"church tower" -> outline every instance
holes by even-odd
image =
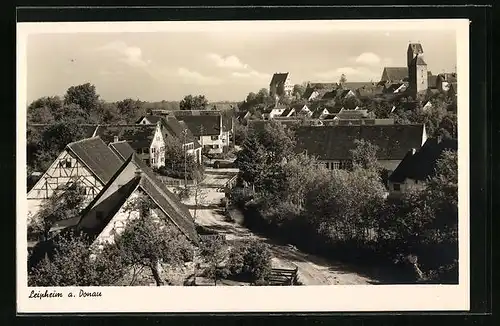
[[[423,49],[421,43],[410,43],[408,47],[407,54],[407,58],[408,74],[411,93],[415,96],[420,93],[425,92],[428,88],[428,74],[427,65],[423,58]]]

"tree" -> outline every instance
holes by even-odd
[[[34,101],[28,106],[27,111],[27,120],[28,124],[49,124],[55,122],[55,113],[59,111],[63,105],[62,100],[57,96],[52,97],[43,97],[38,99]]]
[[[193,96],[191,95],[186,95],[180,103],[180,109],[183,110],[206,110],[206,109],[208,105],[208,101],[205,97],[204,95]]]
[[[350,150],[352,157],[353,167],[371,170],[379,172],[381,168],[378,162],[377,158],[378,146],[372,144],[368,141],[363,139],[357,139],[353,142],[356,146],[354,149]]]
[[[208,269],[206,271],[209,276],[214,279],[214,285],[217,285],[218,278],[219,279],[227,276],[229,271],[224,264],[228,257],[228,245],[224,237],[208,237],[202,240],[201,247],[201,255],[209,265]]]
[[[304,93],[305,93],[306,87],[303,85],[295,84],[293,89],[292,94],[294,96],[298,99],[300,99],[302,98]]]
[[[174,138],[167,142],[165,148],[165,166],[159,168],[158,172],[164,175],[176,178],[181,178],[185,177],[192,180],[195,172],[201,172],[201,167],[195,161],[194,155],[187,153],[187,150],[183,147],[182,142],[178,138]]]
[[[250,132],[246,138],[242,145],[242,150],[237,153],[236,163],[240,170],[240,174],[243,180],[253,185],[258,181],[263,172],[266,168],[266,152],[264,147],[260,144],[259,139],[256,133]]]
[[[193,247],[186,238],[163,214],[160,214],[155,205],[148,197],[143,195],[126,205],[126,209],[130,214],[137,212],[137,218],[129,220],[123,232],[115,237],[115,242],[123,261],[129,266],[143,266],[150,269],[157,285],[158,286],[164,285],[164,281],[161,276],[161,263],[174,266],[177,266],[192,259],[193,255]],[[159,215],[152,215],[155,210]]]
[[[33,234],[42,234],[45,240],[50,239],[49,231],[55,222],[69,219],[78,215],[81,211],[85,203],[85,192],[83,187],[77,184],[71,184],[66,186],[57,193],[52,196],[42,204],[40,211],[33,219],[28,222],[28,235]]]
[[[127,123],[135,123],[140,117],[147,112],[144,110],[142,102],[138,100],[134,100],[129,98],[123,100],[116,103],[117,110],[119,115],[122,116]]]
[[[248,134],[248,127],[238,122],[237,121],[234,125],[234,141],[236,145],[242,145],[244,142]]]
[[[112,244],[106,243],[100,251],[96,252],[88,248],[92,240],[84,234],[69,232],[59,236],[53,240],[50,251],[34,267],[29,270],[28,282],[29,286],[48,286],[52,287],[57,286],[110,286],[114,285],[124,276],[126,269],[116,247]]]
[[[353,110],[360,105],[361,105],[361,101],[356,97],[354,96],[350,96],[345,98],[341,101],[343,107],[348,110]]]
[[[90,83],[86,83],[81,85],[75,86],[71,86],[66,92],[64,96],[64,104],[73,104],[77,105],[89,115],[94,112],[98,111],[100,103],[99,100],[99,96],[96,91],[96,87]]]
[[[343,87],[344,85],[347,81],[346,75],[345,74],[341,74],[339,81],[340,86]]]
[[[243,278],[255,282],[265,280],[269,275],[271,271],[271,254],[268,246],[264,243],[258,240],[251,239],[237,243],[230,253],[228,263],[230,272],[234,275],[238,275]]]

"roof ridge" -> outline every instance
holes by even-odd
[[[86,138],[85,138],[75,141],[69,143],[65,146],[67,147],[71,145],[72,145],[88,141],[94,139],[99,138],[100,140],[100,137],[98,136],[94,136]]]

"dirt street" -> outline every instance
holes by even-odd
[[[307,254],[291,246],[279,244],[271,239],[255,234],[250,230],[242,225],[243,217],[241,213],[237,210],[232,210],[231,213],[236,222],[227,222],[224,217],[218,210],[214,209],[203,208],[197,209],[195,220],[197,224],[204,226],[212,230],[225,234],[229,241],[245,238],[257,238],[269,244],[273,255],[273,267],[278,268],[293,268],[298,267],[299,271],[299,280],[306,285],[333,285],[370,284],[373,280],[358,273],[349,271],[348,267],[342,264],[331,262],[319,257]],[[204,188],[205,194],[203,204],[209,205],[220,202],[220,199],[224,197],[224,192],[219,192],[213,188]],[[194,199],[192,197],[184,203],[194,205]],[[194,217],[195,213],[192,208],[191,212]]]

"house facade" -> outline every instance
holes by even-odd
[[[165,145],[172,141],[179,141],[182,145],[187,154],[192,155],[197,163],[201,163],[201,146],[184,122],[180,121],[174,116],[159,116],[150,115],[142,117],[137,123],[147,125],[156,125],[160,124],[161,131]],[[165,159],[163,154],[163,163]]]
[[[154,168],[158,168],[165,165],[165,148],[166,144],[163,132],[162,122],[159,120],[154,124],[144,123],[144,120],[140,121],[142,122],[135,125],[99,125],[96,129],[94,136],[98,136],[105,141],[106,144],[123,140],[129,142],[141,159],[142,159],[150,166]]]
[[[389,191],[391,196],[398,196],[412,189],[425,187],[430,177],[434,176],[437,161],[441,156],[444,151],[457,151],[458,144],[456,139],[450,139],[428,138],[421,148],[417,149],[413,148],[409,150],[403,159],[389,177],[388,181]]]
[[[88,203],[100,192],[103,187],[111,178],[121,165],[119,157],[111,151],[99,137],[92,137],[68,144],[65,149],[61,152],[57,158],[27,194],[27,212],[29,218],[36,216],[44,202],[55,194],[59,194],[65,190],[68,185],[77,185],[84,188],[85,194],[85,199]]]
[[[229,147],[230,135],[230,131],[224,131],[221,115],[187,115],[176,117],[181,121],[186,124],[189,129],[201,146],[211,154],[218,154],[223,153],[225,147]]]

